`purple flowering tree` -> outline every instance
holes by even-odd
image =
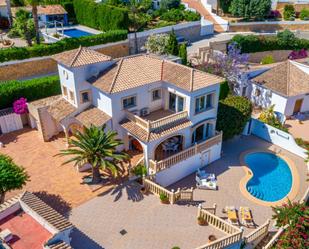
[[[208,62],[204,63],[197,67],[201,70],[221,76],[226,78],[231,88],[235,88],[233,86],[240,81],[242,74],[242,69],[245,69],[248,65],[249,54],[242,54],[240,49],[238,48],[236,43],[232,43],[228,45],[228,49],[226,54],[218,51],[214,52],[211,58]]]
[[[17,99],[19,100],[14,101],[13,105],[13,109],[14,113],[15,113],[20,115],[28,113],[27,100],[28,99],[21,97],[23,98]]]

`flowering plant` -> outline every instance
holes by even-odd
[[[21,114],[19,115],[23,114],[28,113],[27,100],[28,99],[21,97],[23,98],[17,99],[19,100],[14,101],[13,105],[13,109],[16,114]]]
[[[308,55],[306,50],[304,49],[302,49],[298,51],[293,51],[289,54],[288,58],[292,60],[306,58]]]

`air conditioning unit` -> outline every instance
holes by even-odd
[[[149,114],[150,112],[149,113],[149,108],[145,107],[147,108],[142,108],[140,111],[140,116],[145,116]]]

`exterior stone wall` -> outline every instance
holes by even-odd
[[[234,32],[250,32],[248,31],[257,32],[263,32],[276,31],[288,29],[291,30],[308,31],[309,29],[309,21],[283,21],[281,22],[267,22],[269,23],[263,22],[242,23],[230,23],[229,30],[229,31]]]
[[[271,55],[273,58],[275,62],[279,62],[287,60],[288,57],[292,50],[278,50],[274,51],[267,51],[252,53],[249,54],[249,62],[256,63],[260,63],[263,58],[269,55]]]
[[[3,63],[0,63],[0,81],[12,80],[21,79],[25,79],[38,76],[52,74],[57,74],[57,63],[49,56],[47,57],[37,58],[33,58],[19,61],[15,61]],[[97,51],[115,58],[121,57],[129,55],[129,45],[128,40],[124,40],[126,41],[117,42],[91,47]]]
[[[294,6],[296,12],[300,12],[301,10],[305,8],[309,9],[309,4],[307,3],[298,3],[296,4],[291,1],[290,3],[286,2],[288,3],[280,2],[282,3],[277,3],[277,5],[276,9],[280,11],[280,13],[283,13],[284,7],[286,5],[290,4]]]
[[[198,40],[201,36],[201,24],[200,20],[195,22],[185,23],[165,27],[137,33],[137,40],[138,52],[140,52],[144,51],[143,48],[147,39],[150,35],[155,34],[170,33],[173,29],[177,36],[181,36],[185,38],[187,40],[191,42]],[[130,50],[130,54],[134,54],[135,52],[135,38],[134,33],[132,33],[128,35]]]

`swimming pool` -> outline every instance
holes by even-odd
[[[254,152],[246,155],[244,159],[246,164],[248,165],[253,174],[252,178],[248,181],[246,187],[248,192],[254,197],[264,201],[271,202],[279,201],[289,194],[292,186],[292,174],[289,166],[286,161],[279,157],[274,154],[265,152]]]
[[[91,33],[75,28],[71,28],[73,29],[67,29],[63,30],[64,35],[74,38],[78,38],[84,36],[90,36],[95,34]]]

